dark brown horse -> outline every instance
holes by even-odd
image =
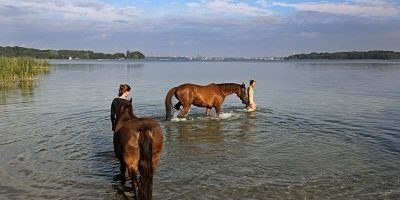
[[[213,83],[205,86],[203,86],[187,83],[170,89],[166,96],[165,100],[166,114],[166,120],[170,120],[172,118],[171,114],[172,102],[171,100],[173,95],[177,98],[179,102],[175,105],[175,109],[179,110],[180,106],[183,106],[183,109],[178,117],[186,117],[192,104],[199,107],[206,107],[206,113],[209,117],[212,108],[214,107],[216,111],[217,115],[219,115],[221,111],[221,106],[226,96],[236,93],[238,97],[242,100],[242,103],[244,103],[246,99],[246,89],[244,84],[228,83],[217,84]]]
[[[115,134],[120,134],[114,148],[116,156],[119,160],[121,164],[121,175],[125,175],[126,167],[128,170],[128,174],[132,181],[132,186],[136,200],[145,200],[152,199],[152,190],[153,174],[158,164],[162,150],[163,138],[162,132],[159,124],[153,118],[138,118],[133,114],[132,102],[121,107],[120,115],[116,120]],[[140,174],[139,181],[137,177],[139,172]],[[138,193],[135,191],[137,187]]]

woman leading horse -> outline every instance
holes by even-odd
[[[122,179],[122,183],[125,183],[125,172],[128,168],[128,174],[132,181],[132,186],[134,193],[135,200],[147,200],[152,199],[152,192],[153,174],[158,164],[161,154],[163,142],[163,135],[159,124],[152,118],[138,118],[133,114],[132,99],[121,101],[117,98],[118,103],[113,104],[115,108],[111,111],[115,113],[116,118],[112,119],[114,135],[114,150],[116,156],[120,162],[120,168]],[[137,177],[139,172],[140,174],[139,181]],[[128,93],[126,93],[125,98]]]
[[[117,147],[115,153],[121,164],[121,173],[125,174],[125,168],[128,168],[128,173],[132,181],[132,186],[136,200],[147,200],[152,199],[152,194],[153,174],[157,166],[160,159],[163,142],[163,135],[159,124],[152,118],[137,118],[133,113],[132,104],[126,104],[121,107],[120,114],[116,121],[115,130],[120,136],[118,143],[116,143]],[[140,177],[138,181],[137,177],[140,172]],[[136,193],[136,188],[138,189],[138,193]]]
[[[171,113],[172,103],[172,98],[173,94],[178,100],[178,103],[174,106],[178,111],[181,105],[183,109],[178,117],[186,117],[192,104],[199,107],[206,107],[206,112],[207,116],[210,116],[211,109],[215,108],[217,116],[221,111],[221,106],[224,101],[226,96],[230,95],[235,93],[242,101],[243,104],[246,100],[246,88],[244,84],[229,83],[225,83],[217,84],[214,83],[204,86],[187,83],[173,88],[169,90],[167,94],[165,99],[166,115],[166,120],[170,120],[172,117]]]

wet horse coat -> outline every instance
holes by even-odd
[[[124,175],[126,167],[128,169],[128,173],[132,181],[132,186],[134,190],[135,199],[146,200],[152,198],[152,188],[153,174],[158,164],[161,154],[163,139],[162,131],[159,124],[153,118],[137,118],[133,113],[132,104],[122,106],[120,116],[116,121],[115,134],[120,134],[118,140],[115,144],[115,153],[121,164],[121,174]],[[140,177],[138,181],[137,177],[139,171]],[[138,196],[136,192],[136,186],[138,190]]]
[[[217,115],[219,115],[221,111],[221,106],[224,101],[226,96],[236,93],[238,97],[242,100],[242,103],[245,102],[246,96],[246,89],[244,84],[228,83],[217,84],[213,83],[205,86],[187,83],[173,88],[169,90],[167,94],[165,99],[166,115],[166,120],[171,120],[172,97],[173,95],[177,98],[179,102],[174,106],[178,111],[181,105],[183,108],[179,116],[182,117],[186,117],[192,104],[199,107],[206,107],[206,113],[209,117],[212,108],[215,108]]]

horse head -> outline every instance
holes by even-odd
[[[121,106],[120,112],[120,116],[126,115],[130,116],[134,116],[133,112],[132,99],[132,97],[127,104],[126,102],[125,104]]]
[[[237,92],[237,96],[241,99],[242,103],[247,105],[248,103],[246,102],[248,102],[246,90],[246,87],[244,83],[243,82],[240,86],[240,89],[238,93]]]
[[[128,120],[137,117],[133,114],[132,97],[128,102],[121,106],[118,116],[116,119],[116,123],[115,132],[116,132],[123,126],[124,122]]]

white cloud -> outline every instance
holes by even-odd
[[[378,6],[387,5],[388,3],[388,1],[384,0],[353,0],[353,2],[357,4],[372,5]]]
[[[200,15],[224,15],[233,16],[237,15],[242,16],[267,16],[272,14],[269,10],[257,7],[241,2],[235,2],[231,0],[212,0],[210,1],[204,1],[201,3],[188,3],[187,6],[191,14],[196,13]]]
[[[257,0],[256,3],[256,4],[261,6],[262,7],[268,7],[270,4],[267,3],[267,0]]]
[[[328,51],[348,49],[399,49],[399,22],[398,17],[384,17],[398,15],[399,5],[396,1],[380,0],[341,0],[341,4],[330,1],[300,3],[281,3],[281,0],[256,0],[252,2],[235,0],[193,0],[189,3],[171,8],[166,8],[158,5],[154,7],[143,6],[143,11],[135,6],[123,6],[110,3],[106,3],[101,0],[18,0],[13,2],[9,0],[0,0],[0,46],[7,44],[24,45],[28,47],[55,49],[90,49],[98,51],[111,51],[120,52],[133,46],[154,55],[165,55],[172,51],[179,55],[197,55],[198,52],[216,55],[277,55],[297,51]],[[315,12],[286,12],[289,10]],[[358,16],[372,16],[367,19]]]
[[[300,11],[311,11],[324,13],[337,14],[349,15],[362,16],[396,16],[399,12],[399,7],[395,4],[391,2],[383,0],[352,0],[354,1],[349,1],[342,3],[335,3],[323,2],[319,3],[315,2],[297,3],[290,3],[272,2],[272,5],[277,6],[286,7],[290,7],[296,9]]]
[[[96,22],[97,23],[134,22],[141,13],[139,9],[133,6],[120,6],[109,4],[107,4],[97,0],[74,0],[70,1],[64,0],[22,0],[14,1],[0,0],[0,12],[0,18],[6,18],[10,20],[12,19],[16,21],[30,22],[39,22],[41,21],[63,23],[67,24],[79,21],[88,24]]]

